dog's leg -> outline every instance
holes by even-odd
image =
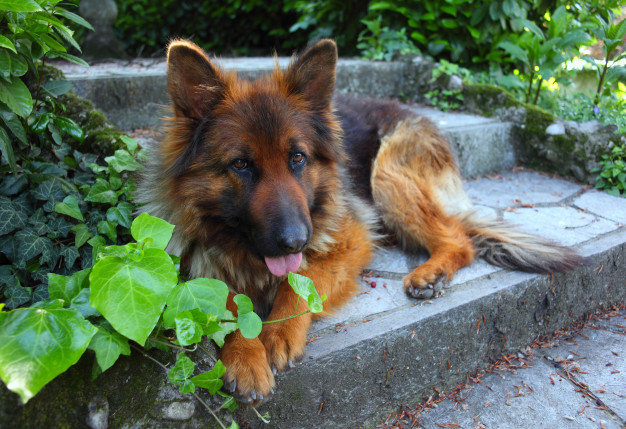
[[[400,122],[393,131],[381,139],[381,146],[374,163],[371,178],[373,198],[386,226],[395,234],[405,249],[410,250],[425,247],[430,254],[430,259],[405,277],[404,285],[406,292],[417,298],[429,298],[440,289],[445,281],[450,279],[457,270],[471,263],[475,254],[474,247],[461,222],[454,214],[470,208],[471,204],[463,189],[456,165],[446,141],[429,121],[422,118],[412,118]]]
[[[245,339],[238,330],[226,336],[224,345],[220,352],[220,359],[226,367],[226,372],[223,377],[224,385],[226,390],[232,392],[238,401],[246,403],[257,403],[270,396],[271,390],[276,384],[266,356],[265,348],[259,338]],[[232,299],[235,294],[229,293],[227,308],[236,315],[236,306]]]
[[[309,255],[306,269],[298,273],[311,278],[319,295],[326,294],[327,300],[324,304],[325,312],[346,302],[359,287],[356,279],[371,258],[372,248],[369,231],[356,220],[347,220],[341,230],[337,231],[338,240],[329,251],[322,256]],[[308,313],[292,319],[264,325],[260,338],[265,346],[270,366],[277,371],[290,367],[305,354],[306,335],[314,315]],[[308,310],[308,304],[296,295],[286,280],[280,284],[268,321],[279,320],[293,315],[298,302],[297,313]]]

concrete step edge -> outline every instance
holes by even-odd
[[[540,334],[546,334],[574,322],[590,311],[626,300],[626,290],[607,287],[610,278],[626,278],[626,266],[616,263],[626,257],[626,229],[622,228],[583,245],[578,250],[591,261],[587,266],[566,274],[550,276],[502,271],[468,285],[457,286],[440,301],[399,310],[358,326],[349,328],[350,335],[342,337],[341,333],[316,340],[308,345],[306,357],[296,368],[277,377],[277,393],[271,402],[258,408],[262,413],[267,409],[279,427],[352,427],[362,423],[366,427],[380,423],[389,412],[404,404],[417,403],[434,391],[433,387],[446,390],[463,381],[467,375],[505,353],[515,352],[529,344]],[[252,415],[243,410],[239,415],[252,421]],[[304,422],[296,416],[308,416]]]

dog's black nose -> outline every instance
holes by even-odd
[[[308,228],[303,223],[293,223],[284,227],[278,236],[277,243],[280,249],[287,253],[297,253],[302,251],[308,242]]]

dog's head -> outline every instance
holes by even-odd
[[[255,256],[265,261],[268,268],[274,275],[280,276],[299,268],[303,252],[311,241],[314,234],[316,216],[321,216],[331,200],[338,181],[337,162],[344,157],[340,141],[340,128],[332,112],[331,101],[334,88],[337,53],[335,42],[322,39],[293,59],[285,72],[277,68],[272,74],[252,82],[239,80],[234,73],[226,73],[213,63],[200,48],[188,41],[173,41],[168,48],[168,84],[174,112],[169,134],[161,149],[170,180],[169,187],[181,213],[179,224],[189,234],[207,240],[209,245],[230,249],[244,247]]]

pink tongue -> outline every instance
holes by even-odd
[[[285,256],[277,257],[265,257],[265,261],[268,268],[273,275],[278,277],[286,275],[289,272],[295,272],[299,269],[302,259],[302,252],[295,254],[289,254]]]

